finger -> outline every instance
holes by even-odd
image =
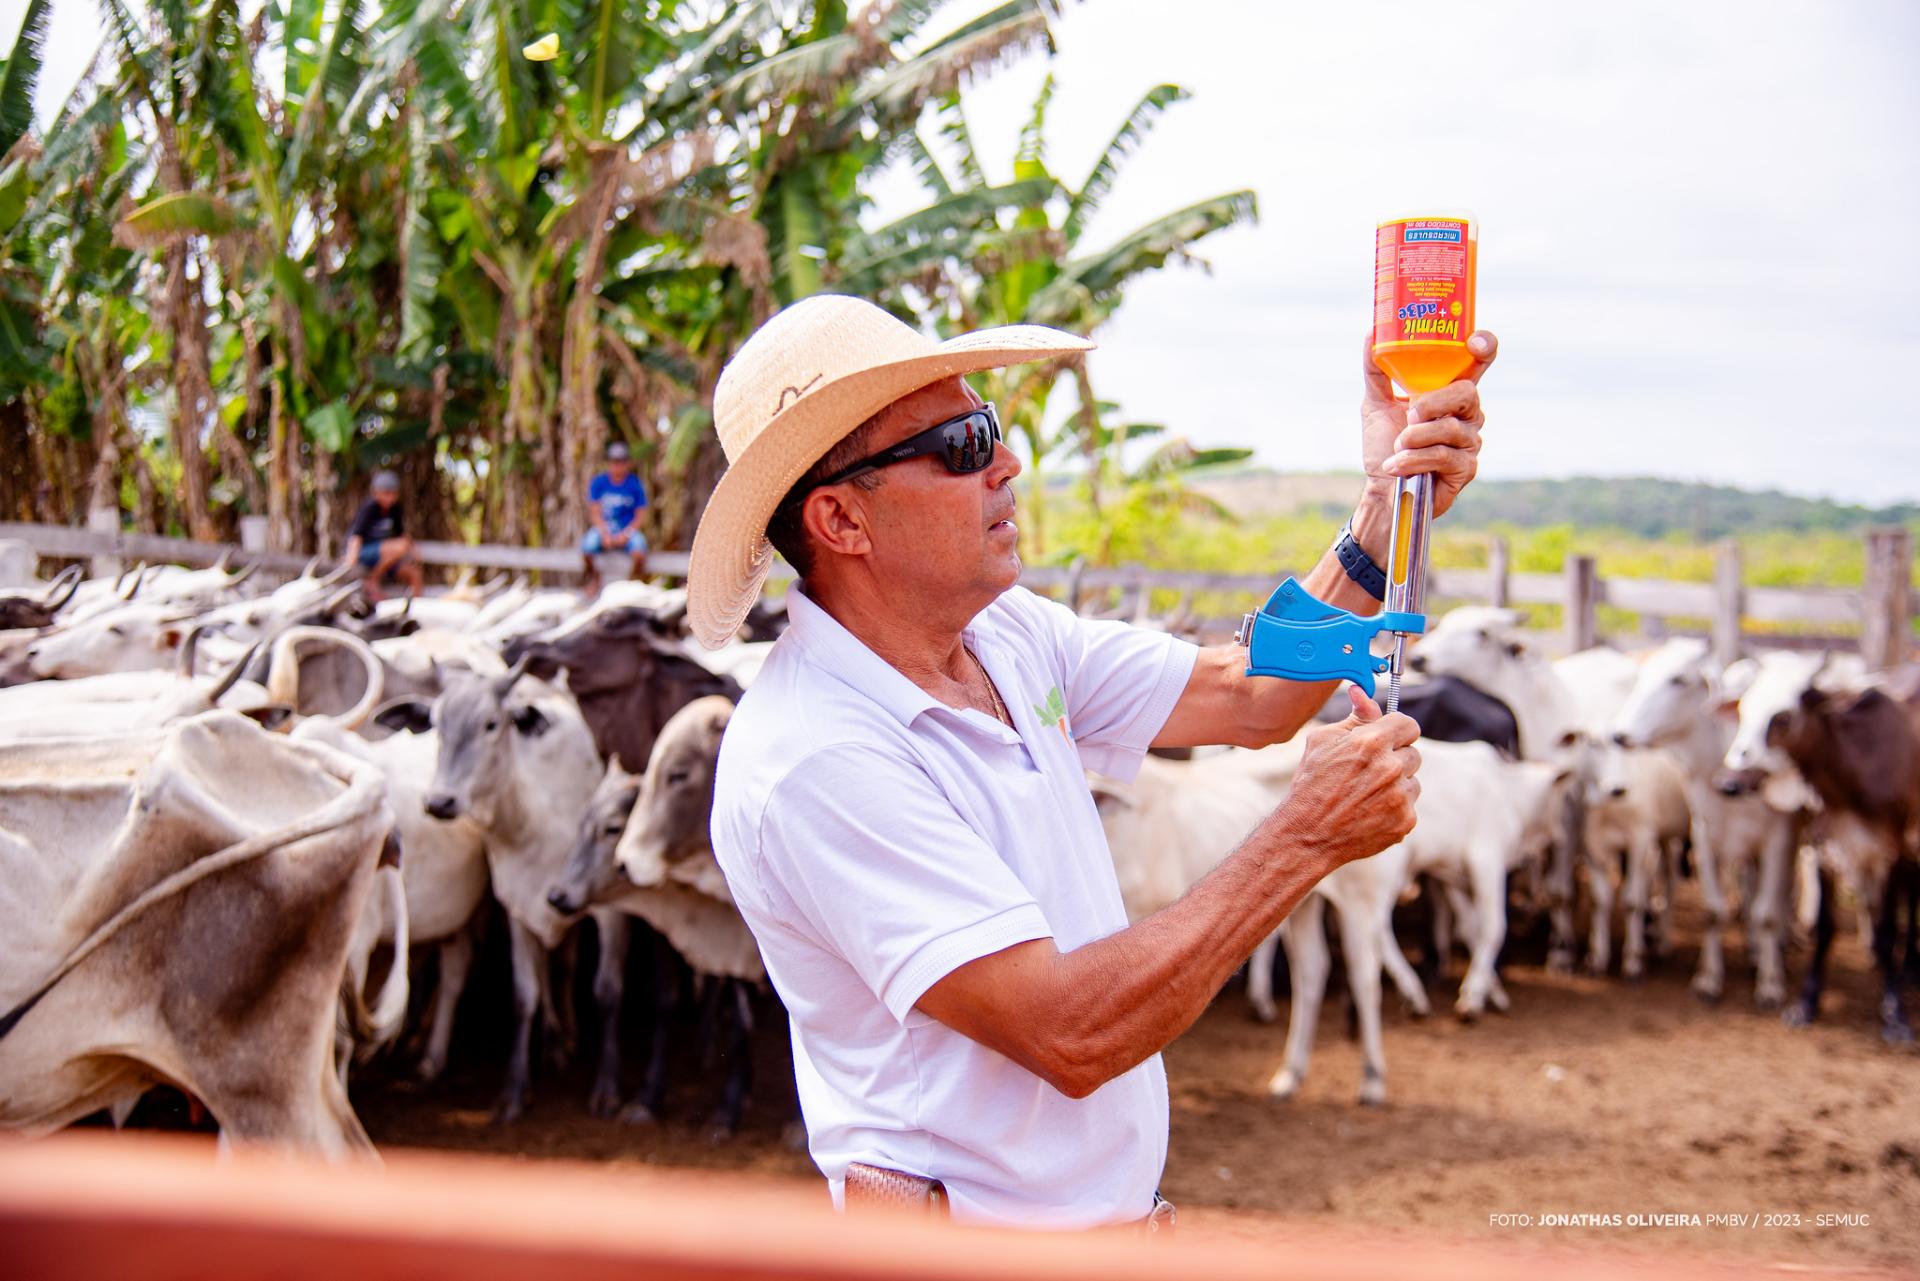
[[[1470,479],[1478,471],[1475,451],[1444,446],[1433,446],[1426,448],[1392,455],[1381,464],[1382,472],[1390,476],[1401,477],[1427,473],[1454,478]]]
[[[1373,331],[1369,329],[1363,342],[1363,375],[1364,397],[1367,401],[1390,403],[1395,400],[1391,380],[1378,366],[1374,359]]]
[[[1396,749],[1410,747],[1419,739],[1419,725],[1409,716],[1401,711],[1384,715],[1368,731],[1384,737],[1391,747]]]
[[[1406,451],[1438,445],[1464,449],[1477,447],[1479,440],[1480,425],[1472,420],[1455,417],[1444,417],[1429,421],[1412,424],[1401,432],[1393,444],[1396,451]]]
[[[1399,763],[1403,776],[1410,777],[1417,773],[1422,762],[1422,757],[1417,747],[1409,746],[1395,749],[1394,756]]]
[[[1463,376],[1468,380],[1476,383],[1497,357],[1498,341],[1494,334],[1488,331],[1480,330],[1471,335],[1467,342],[1469,351],[1476,357],[1476,362]]]
[[[1423,393],[1409,401],[1409,423],[1442,418],[1450,416],[1477,421],[1484,420],[1478,389],[1474,383],[1463,378],[1431,392]]]
[[[1350,719],[1356,725],[1364,725],[1379,721],[1383,715],[1382,709],[1357,685],[1349,684],[1347,690],[1352,708]]]

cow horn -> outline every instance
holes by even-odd
[[[230,546],[225,549],[214,567],[222,571],[227,571],[235,553],[233,548]]]
[[[343,559],[340,565],[320,579],[320,583],[324,586],[330,586],[338,582],[351,572],[354,566],[351,562]]]
[[[202,636],[208,630],[208,624],[203,622],[193,626],[181,644],[176,663],[176,670],[179,677],[190,678],[194,675],[197,655],[197,648]]]
[[[321,563],[321,557],[315,554],[307,563],[301,572],[300,577],[309,579],[317,577],[316,571]]]
[[[144,583],[147,570],[146,562],[139,562],[133,571],[130,579],[125,587],[120,593],[120,599],[131,601],[138,593]]]
[[[52,582],[43,595],[41,604],[49,613],[56,612],[65,606],[73,597],[83,576],[83,569],[78,565],[73,565],[62,571]],[[53,595],[60,590],[63,582],[66,586],[65,594],[55,600]]]
[[[230,588],[237,586],[252,577],[260,569],[260,561],[256,559],[251,561],[240,569],[230,574],[226,585]]]
[[[314,640],[347,648],[366,668],[366,687],[359,701],[340,717],[330,717],[341,729],[351,732],[366,722],[380,702],[383,694],[384,674],[378,658],[364,640],[350,632],[335,628],[300,625],[285,629],[274,641],[267,682],[270,701],[288,704],[298,710],[299,669],[297,649],[303,641]]]
[[[410,614],[412,604],[414,603],[415,597],[413,593],[409,591],[404,598],[403,605],[398,617],[403,620],[407,618]]]
[[[503,676],[497,678],[494,684],[494,694],[503,701],[512,688],[527,671],[532,655],[528,652],[521,655]]]
[[[209,705],[214,706],[231,690],[254,659],[261,646],[261,642],[255,642],[222,674],[218,682],[209,694]],[[197,637],[199,629],[195,630],[194,637]],[[189,644],[195,638],[190,637]]]
[[[330,616],[336,611],[344,607],[347,602],[359,591],[359,583],[352,583],[341,589],[326,599],[321,610],[321,616],[325,617]]]
[[[503,572],[481,585],[479,589],[482,602],[490,600],[508,587],[511,581],[510,576]]]

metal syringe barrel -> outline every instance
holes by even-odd
[[[1387,611],[1423,615],[1429,556],[1428,546],[1432,515],[1432,478],[1429,473],[1397,479],[1395,488],[1392,533],[1386,579],[1385,607]],[[1408,632],[1394,632],[1388,678],[1387,712],[1397,712]]]

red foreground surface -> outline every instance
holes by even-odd
[[[1583,1281],[1587,1278],[1748,1278],[1788,1271],[1679,1258],[1496,1249],[1441,1239],[1365,1241],[1351,1235],[1309,1232],[1258,1245],[1218,1241],[1143,1239],[1130,1233],[1043,1235],[979,1230],[878,1213],[852,1222],[832,1213],[821,1194],[721,1176],[407,1152],[389,1153],[384,1165],[326,1166],[262,1151],[221,1154],[207,1140],[71,1132],[45,1141],[0,1143],[0,1272],[12,1281],[70,1278],[342,1280],[593,1281],[598,1278],[1049,1278],[1322,1278],[1338,1281],[1415,1277],[1428,1281]],[[1793,1277],[1896,1276],[1887,1270],[1795,1268]]]

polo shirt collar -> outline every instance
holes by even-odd
[[[938,710],[955,712],[887,663],[806,594],[797,581],[789,588],[787,610],[790,623],[783,638],[797,645],[804,656],[879,705],[906,728],[923,712]],[[974,626],[963,631],[963,639],[979,653],[979,643]],[[995,720],[996,727],[1006,729]]]

